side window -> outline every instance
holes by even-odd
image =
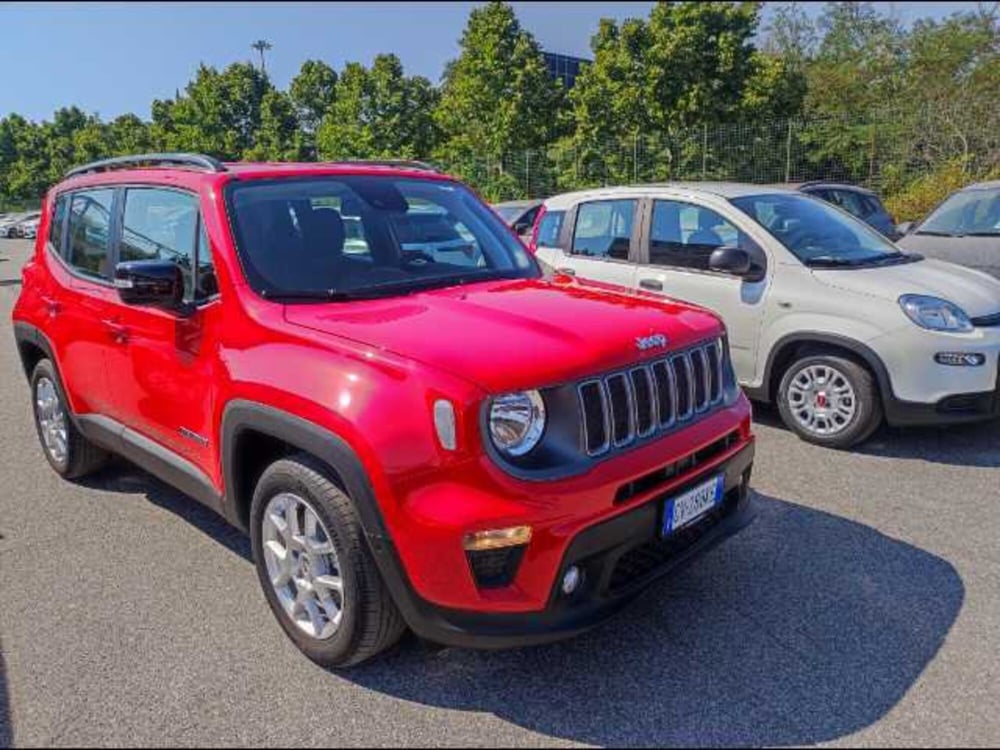
[[[66,212],[69,199],[65,193],[57,197],[52,212],[52,216],[49,227],[49,241],[52,246],[59,255],[63,255],[63,238]]]
[[[561,211],[547,211],[542,217],[539,227],[537,242],[537,247],[558,247],[565,212]]]
[[[580,204],[577,210],[572,249],[573,254],[586,256],[624,260],[628,260],[636,200],[622,200],[598,201]]]
[[[708,270],[711,253],[722,246],[747,248],[748,242],[734,226],[715,211],[707,208],[677,201],[654,201],[649,251],[649,264],[704,270]]]
[[[218,293],[218,282],[215,274],[211,248],[203,222],[199,221],[197,256],[197,272],[195,282],[196,290],[195,299],[205,299]]]
[[[199,219],[197,198],[193,195],[176,191],[151,188],[129,188],[125,194],[125,198],[121,245],[119,261],[152,260],[170,260],[181,268],[184,280],[184,297],[188,300],[195,299],[195,252]]]
[[[71,196],[68,232],[68,245],[65,256],[68,263],[79,272],[97,278],[110,278],[109,256],[111,229],[111,212],[114,194],[113,188],[76,192]]]

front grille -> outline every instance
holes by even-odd
[[[584,449],[589,456],[600,455],[612,449],[626,446],[638,439],[704,414],[722,402],[724,386],[722,342],[717,339],[668,357],[596,379],[588,380],[578,385]]]
[[[996,327],[1000,326],[1000,312],[990,315],[973,318],[970,322],[976,327]]]

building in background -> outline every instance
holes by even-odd
[[[582,58],[543,51],[543,55],[550,77],[555,80],[562,80],[565,91],[571,89],[574,85],[582,65],[592,61]]]

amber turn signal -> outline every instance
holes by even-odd
[[[519,526],[502,529],[479,531],[466,534],[463,540],[463,546],[466,551],[479,551],[503,548],[528,544],[532,536],[532,530],[530,526]]]

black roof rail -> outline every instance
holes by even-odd
[[[83,174],[137,166],[171,166],[186,167],[211,172],[223,172],[227,169],[220,161],[206,155],[190,153],[153,153],[116,157],[93,162],[76,167],[66,172],[64,179]]]
[[[362,159],[358,160],[347,160],[339,163],[355,165],[370,166],[380,166],[404,168],[409,168],[438,173],[441,171],[438,168],[428,163],[416,160],[388,159]]]

